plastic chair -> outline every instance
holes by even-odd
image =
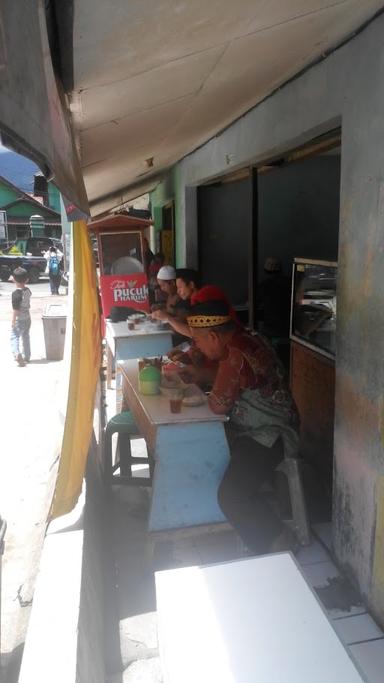
[[[148,486],[152,484],[151,470],[150,466],[150,478],[133,476],[132,466],[138,464],[143,464],[150,465],[149,458],[137,457],[132,456],[130,443],[131,437],[139,435],[139,430],[130,411],[123,411],[109,420],[105,430],[105,473],[108,483],[113,484],[122,484],[144,486]],[[112,455],[112,434],[118,433],[117,449],[116,450],[119,456],[116,462],[113,464]],[[116,476],[114,473],[120,468],[120,475]]]

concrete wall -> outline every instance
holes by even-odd
[[[336,398],[334,516],[334,543],[338,559],[356,580],[374,612],[384,624],[384,516],[380,512],[384,507],[383,411],[384,399],[383,343],[384,335],[383,279],[384,265],[384,148],[382,143],[384,112],[384,19],[382,15],[351,41],[283,88],[213,139],[180,162],[177,167],[179,187],[179,228],[185,229],[185,243],[180,246],[180,256],[192,264],[197,255],[196,186],[209,179],[234,169],[278,155],[342,124],[341,180]]]
[[[180,176],[178,167],[176,166],[169,172],[150,195],[150,202],[155,231],[163,229],[163,222],[162,211],[163,207],[171,201],[175,201],[175,248],[176,266],[180,267],[185,265],[185,233],[184,229],[185,203],[185,194],[183,185],[180,182]]]
[[[100,445],[94,436],[88,457],[86,477],[86,503],[84,513],[84,532],[81,583],[78,629],[76,679],[76,683],[92,681],[96,683],[102,683],[105,679],[105,643],[106,639],[105,626],[105,577],[106,561],[104,553],[104,545],[110,531],[108,528],[109,510],[103,476]]]
[[[106,561],[105,545],[111,530],[106,528],[109,521],[109,505],[105,498],[105,488],[102,481],[101,440],[101,395],[99,384],[94,415],[94,433],[88,457],[86,479],[86,485],[74,510],[50,523],[44,544],[34,596],[19,680],[23,683],[34,681],[41,683],[104,683],[106,678],[105,667],[105,643],[106,639],[105,618],[105,583],[104,572]]]
[[[66,196],[86,213],[88,209],[88,203],[74,139],[73,138],[68,108],[58,84],[50,58],[50,51],[43,3],[24,3],[22,12],[16,13],[14,0],[1,0],[1,24],[8,27],[6,33],[2,33],[2,55],[6,55],[6,63],[2,64],[0,100],[0,122],[3,143],[16,151],[33,159],[43,171],[52,171],[55,176],[55,182]]]

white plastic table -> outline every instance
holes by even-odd
[[[195,566],[156,573],[156,586],[159,641],[164,683],[337,683],[361,683],[366,680],[358,670],[290,553],[282,553],[202,567]]]

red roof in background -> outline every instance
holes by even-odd
[[[102,231],[104,232],[120,230],[145,230],[151,225],[153,221],[122,214],[118,214],[110,216],[97,220],[93,221],[88,224],[88,229],[94,232],[98,232]]]

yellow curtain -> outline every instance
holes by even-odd
[[[71,333],[65,353],[70,355],[70,365],[68,395],[61,454],[55,490],[50,512],[50,519],[66,514],[74,508],[80,494],[93,427],[93,419],[95,395],[99,374],[101,354],[100,321],[95,269],[88,231],[85,221],[77,221],[73,224],[72,239],[72,280],[70,288],[72,299],[72,330],[67,330],[67,335]]]

